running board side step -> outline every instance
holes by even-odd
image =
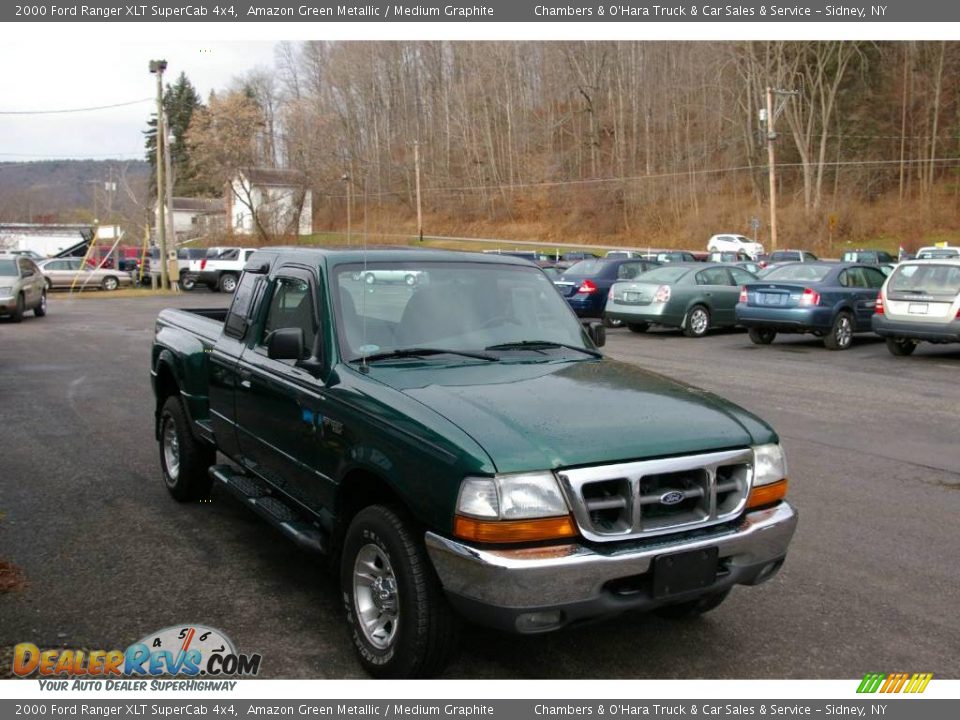
[[[211,478],[300,546],[312,552],[327,553],[329,546],[327,536],[320,528],[303,518],[303,516],[278,497],[271,495],[267,485],[229,465],[213,465],[208,471]]]

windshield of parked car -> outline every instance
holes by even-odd
[[[650,283],[670,283],[674,282],[690,271],[689,267],[673,265],[654,268],[638,276],[636,280],[639,282]]]
[[[0,276],[7,277],[14,277],[18,276],[15,261],[6,259],[0,259]]]
[[[797,263],[780,266],[771,270],[763,276],[763,281],[820,281],[824,279],[831,270],[829,266],[817,265],[812,265],[808,263]]]
[[[899,265],[889,280],[887,291],[935,295],[956,296],[960,291],[960,266],[935,264],[927,265],[908,265]]]
[[[366,265],[346,265],[335,268],[333,283],[338,335],[343,358],[349,361],[411,348],[482,352],[487,348],[535,340],[539,345],[518,352],[547,360],[559,352],[587,358],[585,354],[561,347],[590,348],[589,342],[581,326],[550,280],[537,267],[483,262],[377,262]],[[505,349],[492,352],[498,360]],[[452,356],[430,355],[447,361]],[[544,348],[545,343],[557,346]]]
[[[601,275],[609,265],[601,259],[586,259],[575,264],[565,271],[564,275],[579,277],[595,277]]]

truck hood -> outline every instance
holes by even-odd
[[[518,363],[508,362],[457,365],[411,364],[372,367],[370,376],[428,407],[467,433],[487,452],[499,473],[559,468],[710,451],[776,441],[776,435],[765,423],[741,408],[707,392],[621,362],[605,359],[597,361]]]

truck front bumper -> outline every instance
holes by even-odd
[[[427,551],[450,601],[465,616],[476,622],[512,632],[533,633],[552,631],[568,624],[633,610],[650,610],[729,589],[735,584],[754,585],[769,579],[780,569],[797,523],[797,512],[784,501],[775,507],[750,512],[731,524],[674,537],[660,537],[645,541],[602,544],[570,544],[518,549],[481,549],[429,532],[425,536]],[[664,597],[654,597],[652,577],[653,560],[658,556],[717,547],[720,566],[714,583],[691,592]]]

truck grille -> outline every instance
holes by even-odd
[[[749,449],[738,450],[575,469],[561,470],[558,475],[581,532],[588,540],[602,541],[641,538],[721,523],[736,517],[744,508],[753,477],[753,452]]]

